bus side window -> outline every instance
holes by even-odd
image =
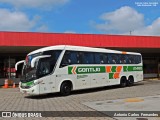
[[[104,64],[104,55],[102,54],[100,54],[100,64]]]
[[[61,62],[60,68],[61,67],[63,67],[69,65],[71,61],[69,58],[69,56],[70,52],[68,51],[66,51]]]
[[[108,59],[107,54],[103,53],[94,53],[95,64],[108,64]]]
[[[50,59],[49,57],[50,61],[50,68],[52,72],[54,68],[58,58],[61,52],[61,50],[55,50],[57,51],[53,50],[49,50],[51,51],[45,51],[44,50],[43,55],[51,55]]]
[[[77,52],[75,51],[71,51],[69,57],[70,61],[70,65],[75,64],[79,63],[78,62],[77,57]]]
[[[103,59],[104,63],[102,64],[108,64],[108,58],[107,54],[103,54]]]
[[[51,73],[52,72],[51,69],[50,62],[51,64],[50,59],[44,58],[43,58],[39,60],[39,64],[38,73],[37,73],[39,77],[42,77]]]
[[[77,55],[77,64],[81,64],[82,62],[83,53],[81,52],[77,52],[76,57]]]
[[[115,64],[116,64],[116,59],[114,55],[112,55],[112,63]]]
[[[135,58],[134,60],[135,56],[133,55],[128,55],[129,64],[135,64]]]
[[[129,55],[126,54],[125,56],[126,64],[130,64],[129,61]]]
[[[108,63],[111,64],[112,64],[112,58],[110,53],[108,53]]]
[[[139,55],[135,55],[135,63],[137,64],[141,63],[141,56]]]
[[[126,64],[127,63],[126,59],[126,55],[122,54],[119,55],[120,60],[120,64]]]
[[[101,53],[94,53],[95,64],[100,64],[101,63],[100,54]]]
[[[60,66],[62,67],[74,64],[79,64],[80,62],[78,59],[78,55],[79,57],[78,52],[74,51],[66,51],[64,55]]]
[[[121,54],[115,54],[115,58],[116,64],[120,64],[121,60]]]
[[[85,64],[94,64],[94,56],[92,52],[83,52],[82,59],[82,63]]]
[[[115,54],[108,54],[109,64],[114,64],[118,63],[117,59],[117,55]]]

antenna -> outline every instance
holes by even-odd
[[[130,35],[132,35],[132,31],[130,29]]]
[[[134,31],[130,30],[129,33],[130,31],[130,35],[132,35],[132,32]]]

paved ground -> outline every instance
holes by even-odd
[[[151,117],[155,119],[160,119],[158,116],[160,115],[160,95],[156,95],[154,96],[139,97],[133,98],[122,99],[110,100],[101,101],[91,102],[87,102],[83,103],[83,104],[88,106],[93,109],[101,112],[109,116],[114,116],[112,117],[118,120],[138,120],[136,119],[141,117],[145,118],[150,119]],[[134,116],[135,117],[130,117],[130,116]],[[112,112],[113,111],[115,112]],[[151,112],[148,112],[149,111]]]
[[[95,111],[95,110],[85,105],[84,104],[84,103],[89,102],[93,102],[109,100],[124,99],[129,98],[140,97],[149,96],[160,95],[160,80],[148,80],[137,84],[131,87],[121,88],[117,86],[107,87],[89,90],[77,91],[73,92],[70,96],[63,97],[56,93],[57,94],[51,94],[39,96],[30,97],[24,95],[19,92],[18,88],[12,89],[14,88],[4,89],[0,89],[0,111]],[[66,117],[56,117],[54,118],[50,117],[44,119],[48,120],[56,119],[60,120],[62,119],[75,120],[79,120],[84,119],[91,120],[93,119],[98,120],[96,119],[103,120],[111,120],[114,118],[106,117],[93,117],[89,116],[91,117],[74,117],[70,118]],[[97,116],[102,116],[102,114],[98,112],[95,112],[94,115]],[[27,120],[28,118],[18,118],[18,120],[23,119]],[[29,119],[34,120],[37,118],[29,118]],[[13,119],[17,120],[17,117]],[[39,119],[43,119],[45,118],[38,118]],[[5,118],[0,118],[0,119],[4,119]]]

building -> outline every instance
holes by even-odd
[[[45,33],[25,32],[0,32],[0,78],[18,78],[21,72],[20,69],[17,71],[15,71],[14,66],[17,61],[22,60],[24,59],[27,54],[28,53],[36,49],[43,47],[55,45],[74,45],[81,46],[100,47],[124,51],[129,51],[138,52],[142,53],[143,57],[144,65],[144,76],[147,77],[159,77],[160,73],[160,36],[156,37],[150,36],[143,36],[115,35],[93,34],[81,34],[59,33]]]

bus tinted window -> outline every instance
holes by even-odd
[[[44,51],[43,54],[44,55],[50,55],[56,59],[57,58],[58,58],[61,52],[61,50],[52,50],[48,51]]]
[[[50,55],[52,56],[48,58],[44,58],[40,59],[38,65],[39,63],[37,70],[38,68],[38,74],[37,72],[38,76],[38,77],[42,77],[47,75],[51,73],[52,72],[54,68],[58,58],[61,52],[61,50],[51,50],[49,51],[45,51],[44,50],[43,55]]]
[[[77,64],[77,60],[78,62],[77,57],[77,52],[72,52],[74,51],[70,52],[69,58],[70,62],[70,64]]]
[[[94,54],[95,60],[95,64],[101,64],[101,62],[100,53],[96,53]]]
[[[140,55],[136,55],[135,58],[135,60],[136,64],[142,63],[141,62],[141,56]]]
[[[94,54],[90,52],[82,52],[78,51],[80,52],[74,51],[66,51],[63,58],[60,66],[63,67],[68,65],[77,64],[94,64]]]
[[[127,65],[128,64],[137,64],[141,63],[141,56],[139,55],[127,55],[128,59]]]
[[[81,64],[137,64],[141,63],[141,56],[139,55],[120,54],[108,53],[89,52],[75,51],[66,51],[63,58],[61,63],[61,67],[68,66],[66,65]]]
[[[135,64],[135,56],[133,55],[128,55],[128,58],[129,64]]]
[[[139,55],[126,55],[126,64],[137,64],[141,63],[141,56]]]
[[[73,64],[79,64],[79,62],[77,61],[80,61],[76,58],[78,58],[77,55],[78,55],[76,51],[66,51],[64,55],[61,63],[61,67],[64,66],[70,65]]]
[[[53,67],[51,67],[51,60],[46,58],[42,58],[44,59],[40,59],[39,62],[38,75],[38,77],[42,77],[47,75],[51,73],[53,69]]]
[[[94,53],[95,63],[96,64],[107,64],[108,62],[107,54],[101,53]]]
[[[50,66],[50,72],[52,72],[54,67],[55,67],[55,65],[58,59],[60,54],[62,51],[60,50],[51,50],[49,51],[45,51],[44,50],[43,55],[51,55],[51,57],[49,58],[47,58],[49,62]]]
[[[119,57],[119,63],[122,64],[126,64],[127,63],[127,59],[126,55],[122,54],[120,54]]]
[[[118,57],[118,55],[116,54],[108,54],[108,63],[111,64],[119,64]]]
[[[111,64],[137,64],[141,63],[141,56],[139,55],[134,55],[120,54],[108,54],[108,63]]]
[[[82,64],[94,64],[94,54],[90,52],[83,52],[82,57]]]

